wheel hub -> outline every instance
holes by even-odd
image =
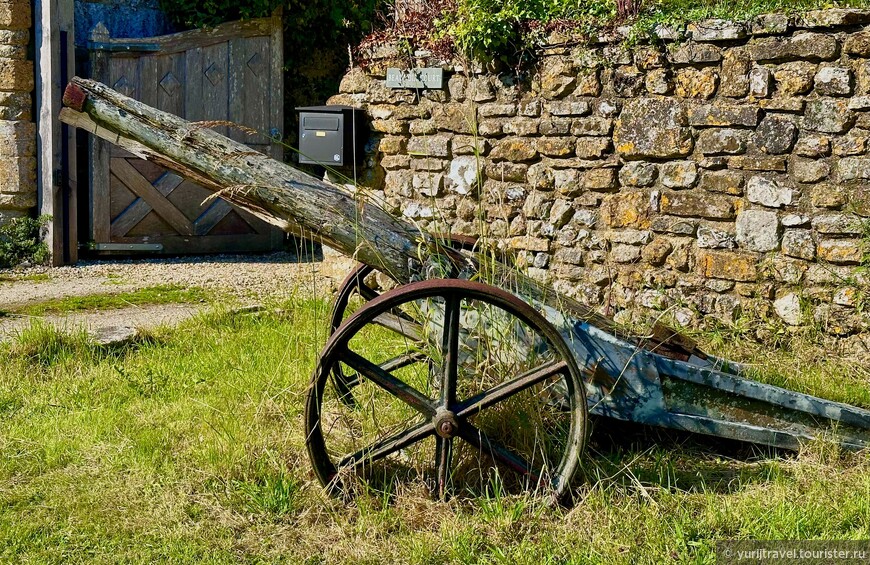
[[[454,413],[445,409],[439,409],[434,416],[433,421],[436,433],[443,438],[450,438],[455,437],[459,429],[459,421]]]

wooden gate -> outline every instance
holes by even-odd
[[[230,23],[211,30],[197,30],[153,38],[135,39],[111,39],[103,26],[96,27],[89,43],[93,77],[127,96],[192,121],[230,121],[245,127],[215,127],[221,133],[280,160],[283,147],[272,140],[280,139],[283,119],[282,33],[281,18],[276,17]],[[91,232],[94,250],[177,254],[192,253],[269,251],[281,247],[283,232],[217,198],[208,200],[211,191],[101,140],[94,139],[91,154]]]

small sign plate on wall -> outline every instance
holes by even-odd
[[[386,76],[386,85],[390,88],[438,89],[443,89],[443,69],[439,68],[402,69],[394,68],[388,68]]]

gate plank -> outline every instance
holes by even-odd
[[[111,232],[112,238],[123,237],[152,211],[152,206],[147,202],[143,198],[139,197],[126,209],[113,220],[111,224]],[[167,172],[156,181],[153,186],[164,196],[169,196],[185,179],[171,172]]]
[[[178,232],[183,235],[194,235],[193,225],[183,213],[179,210],[145,178],[125,159],[112,159],[111,167],[118,178],[133,192],[148,203],[154,210],[161,217]]]
[[[209,234],[214,227],[232,211],[232,206],[222,199],[219,199],[194,221],[195,234],[200,236]]]

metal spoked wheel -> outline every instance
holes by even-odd
[[[318,479],[334,495],[350,495],[361,485],[390,491],[402,483],[423,481],[440,499],[457,492],[481,493],[493,487],[502,492],[532,491],[554,500],[563,499],[579,466],[586,436],[586,404],[580,372],[569,349],[557,330],[529,305],[505,291],[479,283],[459,280],[434,280],[407,285],[381,295],[358,310],[333,334],[322,352],[308,392],[305,417],[308,453]],[[344,392],[327,385],[336,366],[352,377],[355,385]]]
[[[330,315],[330,335],[334,334],[347,317],[351,313],[366,303],[380,296],[380,292],[370,286],[365,280],[376,270],[367,264],[359,263],[345,278],[341,284],[333,300]],[[339,364],[333,370],[332,376],[334,385],[338,391],[341,398],[351,402],[353,397],[348,393],[357,383],[352,375],[345,374]],[[470,236],[451,235],[445,240],[452,248],[458,251],[477,251],[478,238]]]

